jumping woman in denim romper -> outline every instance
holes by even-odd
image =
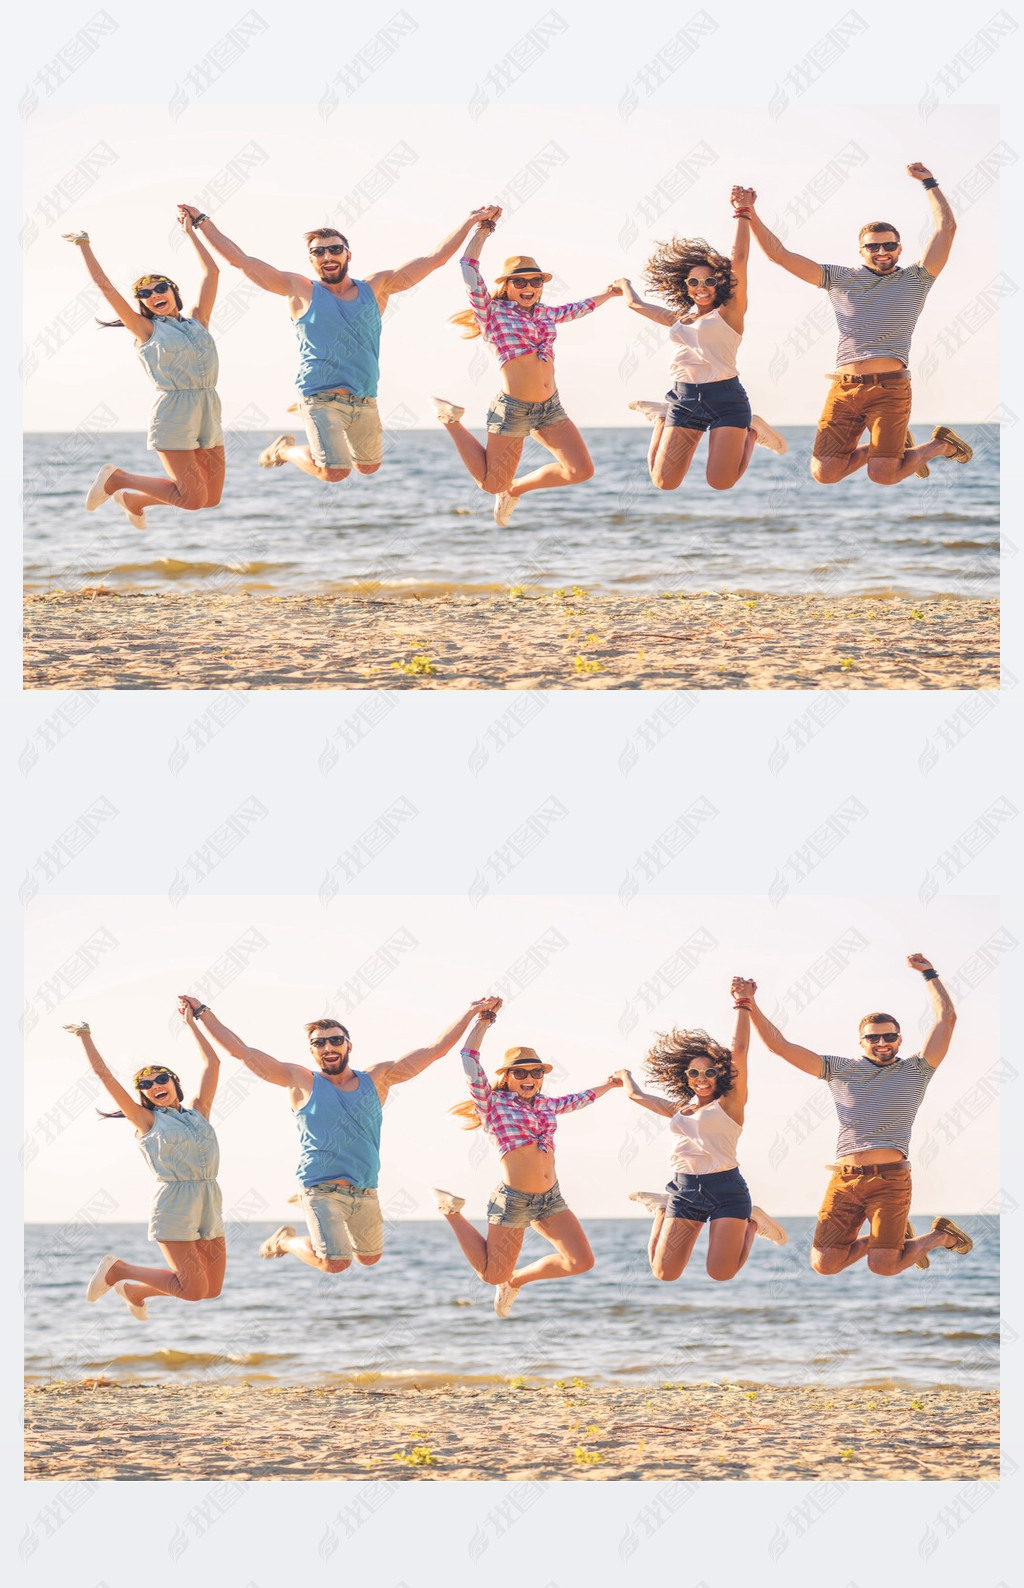
[[[667,1098],[639,1091],[628,1069],[618,1072],[630,1100],[669,1119],[675,1140],[671,1163],[674,1176],[663,1193],[637,1192],[630,1196],[655,1215],[647,1251],[654,1276],[667,1282],[679,1278],[690,1258],[704,1222],[709,1224],[707,1271],[712,1280],[726,1281],[734,1278],[747,1259],[755,1236],[759,1234],[779,1245],[787,1243],[787,1233],[761,1209],[751,1204],[750,1194],[735,1155],[747,1098],[747,1058],[751,1020],[746,1009],[736,1005],[736,1024],[731,1052],[700,1030],[675,1030],[660,1037],[646,1059],[647,1074],[669,1094]]]
[[[78,1023],[63,1028],[80,1038],[91,1068],[120,1109],[101,1118],[126,1118],[135,1125],[140,1148],[159,1183],[149,1219],[149,1238],[157,1242],[168,1266],[155,1269],[126,1262],[109,1253],[100,1260],[87,1289],[87,1300],[93,1302],[113,1288],[136,1319],[145,1320],[147,1298],[167,1295],[188,1301],[212,1299],[220,1295],[225,1270],[226,1252],[220,1189],[215,1178],[219,1167],[219,1148],[209,1117],[219,1078],[219,1060],[213,1047],[197,1025],[191,1010],[181,1005],[181,1014],[199,1046],[202,1062],[199,1092],[188,1109],[182,1105],[183,1091],[178,1076],[166,1066],[148,1064],[137,1071],[134,1080],[138,1101],[112,1075],[95,1047],[88,1024]]]
[[[198,299],[189,316],[183,316],[180,290],[169,277],[155,273],[138,278],[132,289],[134,306],[114,288],[93,253],[87,232],[64,234],[80,249],[91,279],[120,318],[103,326],[128,328],[134,333],[138,355],[157,391],[149,422],[147,447],[157,452],[168,478],[130,473],[112,464],[102,465],[85,499],[90,512],[112,498],[122,507],[135,529],[147,529],[145,511],[148,506],[167,505],[192,511],[219,505],[226,471],[220,400],[215,388],[218,375],[218,354],[208,328],[218,289],[218,267],[193,226],[191,216],[182,214],[179,219],[200,260],[201,278]]]
[[[521,1286],[532,1281],[567,1277],[588,1271],[595,1261],[584,1230],[561,1196],[555,1171],[553,1137],[559,1114],[585,1107],[623,1082],[617,1076],[579,1093],[551,1098],[542,1096],[543,1076],[551,1070],[530,1047],[509,1048],[492,1087],[479,1061],[479,1046],[501,1003],[498,999],[494,1011],[481,1014],[468,1037],[462,1056],[472,1100],[455,1106],[450,1112],[467,1120],[466,1129],[484,1128],[502,1154],[502,1178],[487,1207],[488,1233],[484,1238],[462,1214],[465,1199],[436,1187],[433,1194],[471,1265],[483,1281],[496,1287],[493,1309],[500,1318],[506,1318]],[[515,1267],[526,1229],[530,1224],[552,1244],[556,1251],[519,1270]]]
[[[742,338],[747,302],[747,270],[750,224],[746,218],[738,216],[731,260],[719,254],[703,239],[676,239],[659,247],[646,266],[646,281],[670,304],[667,308],[643,302],[625,277],[618,281],[628,308],[668,328],[673,355],[671,373],[674,384],[663,403],[636,401],[628,405],[655,423],[647,460],[652,483],[660,490],[676,490],[688,471],[703,433],[710,432],[706,477],[713,490],[730,490],[744,474],[756,443],[782,454],[788,443],[752,411],[736,370],[736,356]]]
[[[460,262],[472,308],[452,317],[452,323],[464,326],[466,338],[481,336],[500,361],[503,386],[487,415],[487,444],[485,449],[460,422],[466,409],[439,397],[433,399],[441,423],[445,425],[468,471],[483,490],[495,496],[494,523],[505,528],[520,497],[527,492],[583,482],[593,476],[593,464],[581,434],[561,405],[556,388],[552,350],[558,324],[584,316],[622,292],[618,285],[609,286],[603,294],[553,308],[541,303],[543,285],[552,279],[531,256],[517,255],[506,260],[492,296],[479,270],[480,251],[502,211],[495,205],[477,227]],[[520,478],[514,478],[526,437],[532,434],[552,455],[553,461]]]

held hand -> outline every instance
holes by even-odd
[[[89,235],[86,231],[79,231],[75,232],[62,234],[63,239],[74,245],[79,245],[90,242]]]
[[[920,162],[913,162],[907,166],[907,173],[913,180],[924,181],[932,178],[932,172]]]
[[[201,212],[197,206],[186,204],[178,204],[178,221],[187,232]]]
[[[926,957],[919,953],[914,953],[907,956],[907,961],[908,967],[917,972],[920,973],[934,968],[931,962]]]
[[[73,1035],[80,1036],[91,1034],[91,1026],[86,1022],[79,1022],[64,1025],[63,1029]]]
[[[624,1077],[624,1072],[618,1071],[609,1076],[605,1084],[610,1087],[621,1087],[625,1084]]]
[[[744,210],[753,211],[757,196],[756,190],[751,187],[745,187],[741,185],[734,185],[731,190],[730,201],[735,210]]]
[[[502,212],[501,207],[496,205],[486,205],[472,211],[469,218],[480,228],[492,232]]]
[[[183,997],[179,997],[178,1004],[178,1011],[185,1023],[190,1027],[194,1028],[196,1024],[195,1008],[192,1002],[187,1000]]]
[[[623,284],[621,280],[616,280],[608,285],[605,290],[608,295],[615,296],[621,296],[624,292]]]
[[[179,1010],[187,1020],[186,1008],[191,1012],[193,1016],[202,1005],[201,1000],[190,995],[178,995]]]
[[[736,976],[731,980],[730,991],[734,1001],[734,1007],[749,1009],[752,1005],[757,988],[757,983],[753,979]]]

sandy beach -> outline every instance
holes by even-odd
[[[706,689],[996,689],[999,684],[998,601],[975,599],[752,594],[622,595],[506,590],[455,594],[430,588],[412,593],[360,589],[318,596],[188,592],[118,593],[98,587],[75,593],[56,591],[26,597],[25,687],[33,689]]]
[[[947,1386],[928,1389],[772,1387],[747,1384],[632,1386],[514,1380],[452,1383],[434,1377],[415,1381],[358,1381],[321,1387],[116,1383],[104,1379],[30,1386],[26,1394],[26,1478],[32,1480],[496,1480],[917,1480],[994,1481],[999,1476],[998,1393]]]

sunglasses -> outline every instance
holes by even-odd
[[[865,242],[862,246],[865,250],[874,253],[880,252],[893,253],[897,251],[901,245],[898,241],[876,243]]]
[[[327,1045],[334,1046],[341,1046],[346,1044],[349,1039],[343,1036],[325,1036],[325,1037],[310,1038],[310,1046],[319,1049]]]
[[[309,252],[311,257],[318,258],[326,254],[335,256],[347,253],[349,249],[342,245],[311,246]]]
[[[163,1071],[154,1076],[147,1078],[140,1078],[136,1083],[137,1089],[142,1090],[148,1090],[155,1086],[163,1086],[169,1083],[173,1079],[169,1072]]]
[[[518,290],[526,288],[539,288],[543,286],[543,277],[533,277],[513,276],[508,278],[508,283]]]
[[[685,1071],[685,1075],[690,1078],[700,1078],[704,1077],[711,1078],[716,1078],[720,1072],[716,1069],[702,1069],[690,1068]]]
[[[686,278],[685,283],[688,287],[694,288],[701,287],[712,287],[716,285],[718,281],[718,277],[713,276],[706,278]]]
[[[542,1069],[534,1068],[526,1068],[519,1066],[513,1066],[505,1073],[517,1079],[522,1080],[529,1078],[538,1079],[542,1077],[544,1073]]]
[[[880,1043],[893,1043],[899,1040],[900,1033],[894,1032],[895,1033],[877,1034],[866,1034],[860,1039],[873,1045]]]
[[[171,284],[166,281],[161,281],[150,287],[142,287],[135,289],[135,296],[141,300],[145,300],[154,295],[162,295],[171,290]]]

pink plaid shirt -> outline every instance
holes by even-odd
[[[550,1151],[558,1115],[587,1106],[595,1100],[594,1089],[559,1097],[547,1097],[542,1094],[529,1099],[522,1098],[512,1092],[492,1088],[480,1063],[478,1052],[467,1048],[461,1054],[471,1093],[485,1131],[495,1141],[502,1158],[514,1149],[526,1145],[535,1145],[543,1152]]]
[[[466,256],[460,262],[472,310],[485,342],[496,354],[501,364],[534,352],[541,361],[551,361],[557,325],[592,313],[595,307],[593,298],[555,307],[540,303],[524,309],[503,298],[492,298],[478,267],[478,262]]]

